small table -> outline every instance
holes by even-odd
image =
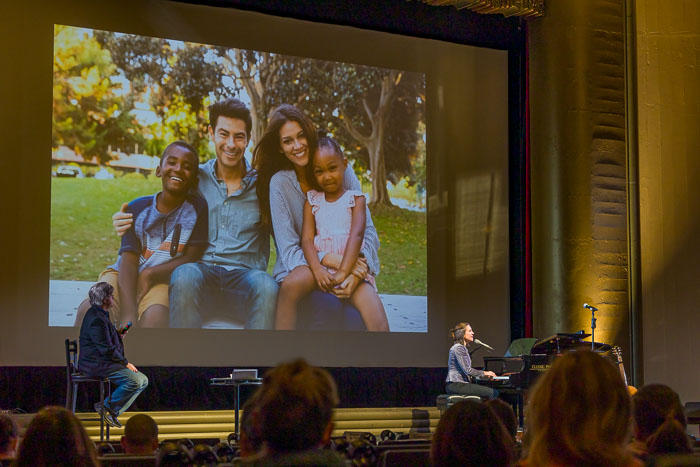
[[[700,424],[700,402],[687,402],[684,407],[684,411],[687,419],[687,424],[691,425]],[[697,428],[700,434],[700,426]]]
[[[225,378],[210,378],[210,385],[215,386],[233,386],[235,389],[235,408],[234,429],[237,439],[239,434],[239,421],[240,399],[240,386],[253,385],[262,385],[262,378],[248,379],[241,380],[229,377]]]

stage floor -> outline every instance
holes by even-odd
[[[432,433],[437,425],[440,415],[437,407],[413,407],[411,408],[346,408],[336,409],[334,417],[335,428],[331,436],[340,436],[347,431],[371,432],[377,436],[384,430],[388,429],[396,433]],[[192,439],[217,438],[225,442],[229,434],[234,431],[234,410],[222,410],[220,411],[168,411],[146,412],[126,412],[119,419],[124,425],[130,417],[138,413],[148,414],[155,419],[159,427],[159,440],[187,438]],[[99,440],[99,421],[84,421],[83,424],[92,440]],[[18,424],[22,435],[34,414],[12,415]],[[110,433],[110,440],[119,440],[123,434],[124,429],[111,428]],[[77,413],[78,419],[95,418],[95,413]]]

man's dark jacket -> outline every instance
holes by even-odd
[[[128,362],[124,354],[124,349],[121,337],[114,326],[110,321],[108,312],[100,308],[92,306],[87,312],[83,320],[80,332],[78,370],[89,376],[104,376],[112,372],[125,368]]]

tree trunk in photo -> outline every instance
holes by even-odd
[[[273,85],[281,60],[277,55],[257,51],[255,62],[246,61],[241,50],[235,49],[234,56],[226,55],[225,60],[231,77],[240,81],[245,89],[250,99],[250,108],[252,120],[252,126],[250,134],[251,149],[260,141],[267,123],[267,116],[265,110],[265,89],[269,89]]]
[[[363,99],[363,105],[371,126],[371,133],[367,136],[363,135],[347,117],[343,119],[346,128],[351,135],[367,148],[369,156],[371,177],[372,177],[372,192],[370,200],[371,205],[380,205],[393,206],[390,199],[386,185],[387,179],[383,148],[383,144],[386,119],[394,92],[400,78],[400,74],[392,70],[388,75],[383,77],[380,95],[376,110],[372,111],[367,101]]]
[[[392,206],[386,184],[387,180],[382,141],[383,135],[383,131],[379,131],[380,135],[369,142],[367,146],[370,162],[370,168],[372,179],[372,191],[370,199],[370,205],[376,205],[380,204],[388,206]]]

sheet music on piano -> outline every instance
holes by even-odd
[[[480,382],[485,381],[508,381],[511,377],[507,375],[505,376],[485,377],[479,377],[475,378]]]

